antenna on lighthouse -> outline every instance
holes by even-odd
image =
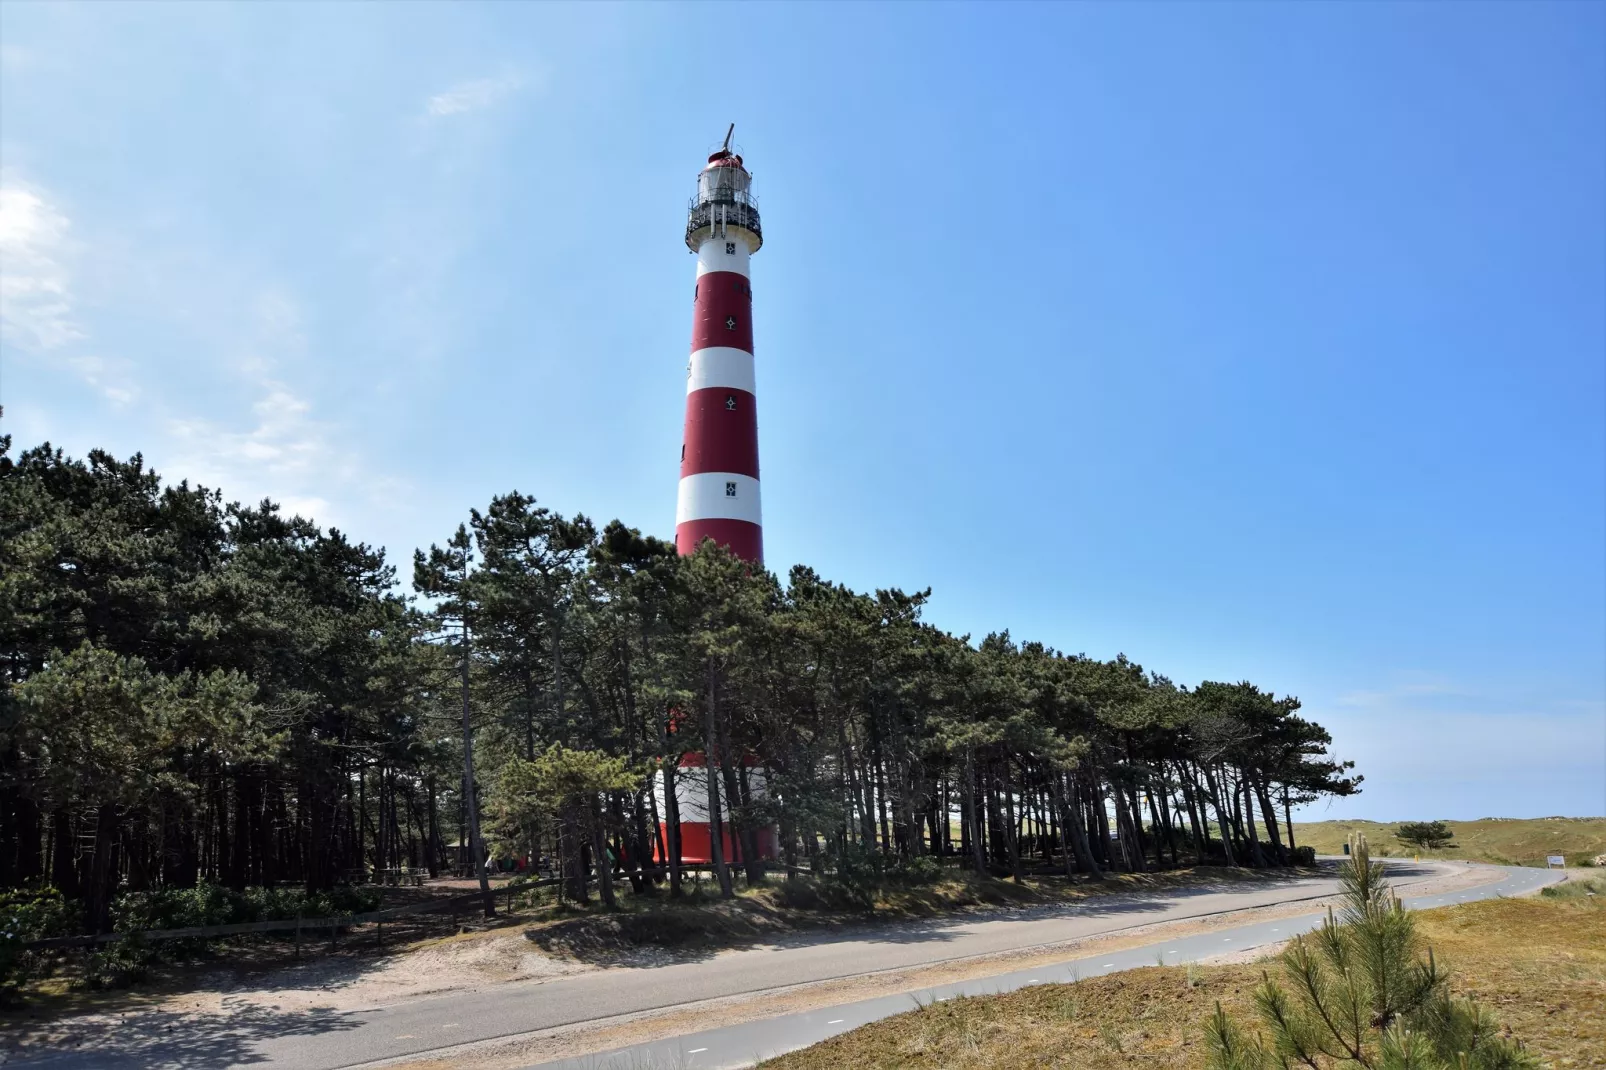
[[[722,149],[723,152],[729,152],[730,148],[730,143],[734,129],[734,123],[731,123],[723,142]]]

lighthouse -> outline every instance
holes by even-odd
[[[707,537],[728,548],[738,557],[758,564],[763,559],[750,270],[750,258],[763,244],[760,216],[751,196],[751,178],[740,156],[730,150],[731,128],[721,149],[710,156],[699,177],[685,232],[685,244],[697,256],[693,319],[676,521],[677,552],[690,555]]]
[[[730,149],[733,123],[720,149],[708,157],[689,208],[684,242],[697,259],[676,519],[677,553],[689,556],[708,538],[747,562],[763,564],[750,261],[763,242],[759,212],[751,196],[751,177],[741,157]],[[685,753],[679,761],[675,784],[683,863],[700,864],[712,861],[713,824],[710,818],[709,781],[721,781],[718,755],[711,770],[705,753]],[[749,801],[761,802],[767,795],[766,778],[755,757],[744,753],[736,763],[737,778]],[[721,846],[726,862],[742,862],[743,845],[729,823],[731,799],[721,798]],[[760,859],[776,857],[775,828],[755,828],[750,843]]]

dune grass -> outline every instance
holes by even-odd
[[[1490,862],[1500,864],[1544,867],[1548,855],[1563,855],[1570,866],[1586,866],[1598,855],[1606,854],[1606,817],[1582,818],[1553,817],[1533,819],[1486,818],[1473,821],[1445,821],[1455,835],[1453,847],[1439,851],[1420,851],[1397,840],[1393,834],[1400,822],[1334,821],[1295,824],[1296,842],[1313,846],[1319,854],[1339,854],[1351,833],[1364,834],[1375,856],[1412,857],[1420,853],[1423,858]]]
[[[1203,1023],[1217,1001],[1245,1021],[1252,1020],[1251,994],[1263,971],[1276,965],[1263,962],[1239,965],[1153,967],[1066,984],[1037,986],[1000,996],[957,999],[922,1007],[762,1064],[768,1070],[893,1070],[997,1070],[1052,1067],[1104,1070],[1136,1067],[1183,1070],[1203,1063]],[[1476,999],[1550,1067],[1606,1067],[1606,897],[1581,895],[1490,900],[1420,913],[1420,933],[1453,970],[1453,991]]]
[[[952,869],[936,879],[901,885],[893,882],[875,892],[872,910],[835,903],[829,887],[808,876],[790,884],[778,878],[752,888],[739,887],[733,900],[722,900],[708,881],[691,888],[679,901],[660,893],[637,896],[623,890],[617,911],[606,911],[597,900],[587,906],[537,905],[523,918],[526,937],[549,954],[597,964],[625,960],[642,948],[666,948],[693,951],[742,946],[787,932],[863,922],[934,917],[968,911],[1076,902],[1092,898],[1191,887],[1252,884],[1265,885],[1294,876],[1287,871],[1261,871],[1220,867],[1199,867],[1143,874],[1108,874],[1103,881],[1069,880],[1062,875],[1036,875],[1018,883]]]

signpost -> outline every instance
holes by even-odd
[[[1547,858],[1547,868],[1557,867],[1564,868],[1566,864],[1564,856],[1558,855],[1549,855]]]

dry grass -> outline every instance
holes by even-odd
[[[1202,1023],[1217,1001],[1244,1020],[1251,1019],[1250,996],[1267,963],[1234,966],[1149,968],[1062,985],[1037,986],[1002,996],[956,999],[924,1007],[763,1064],[769,1070],[889,1070],[893,1068],[974,1070],[1049,1067],[1107,1070],[1140,1066],[1157,1070],[1182,1070],[1202,1064]],[[1454,968],[1456,992],[1479,999],[1550,1067],[1606,1067],[1606,903],[1582,896],[1488,901],[1421,913],[1421,933]]]
[[[1536,819],[1510,819],[1488,818],[1472,821],[1445,821],[1455,835],[1454,847],[1438,851],[1421,851],[1422,857],[1453,860],[1481,861],[1511,865],[1544,866],[1547,855],[1564,855],[1571,866],[1588,865],[1594,857],[1606,853],[1606,817],[1582,818],[1553,817]],[[1374,856],[1413,857],[1418,851],[1398,841],[1393,834],[1399,823],[1382,823],[1366,821],[1330,821],[1295,825],[1296,842],[1313,846],[1319,854],[1339,855],[1350,833],[1364,833]]]
[[[879,891],[873,911],[835,910],[809,878],[789,886],[779,881],[740,891],[732,900],[722,900],[706,885],[676,902],[662,895],[621,897],[621,909],[609,913],[594,903],[589,907],[543,908],[532,917],[525,936],[549,954],[594,963],[626,962],[642,949],[655,948],[695,951],[751,944],[788,932],[908,918],[933,917],[975,910],[1082,901],[1091,898],[1198,886],[1244,887],[1291,879],[1292,873],[1204,867],[1146,874],[1111,874],[1102,882],[1071,881],[1062,876],[1031,877],[1020,883],[957,872],[930,883]]]

